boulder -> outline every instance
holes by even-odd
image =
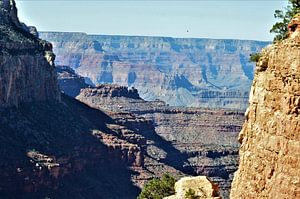
[[[168,197],[163,198],[166,199],[184,199],[189,197],[186,197],[186,192],[191,191],[195,193],[194,195],[196,198],[203,199],[221,199],[220,195],[219,194],[219,190],[218,186],[213,183],[205,176],[199,176],[195,177],[185,177],[181,178],[178,182],[175,183],[175,190],[176,194]]]

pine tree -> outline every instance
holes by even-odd
[[[280,21],[274,24],[270,31],[270,32],[275,34],[274,41],[274,42],[282,40],[286,38],[287,38],[288,34],[288,27],[287,27],[292,18],[296,15],[300,13],[300,0],[288,0],[289,2],[288,6],[286,7],[284,11],[282,10],[276,10],[274,16],[275,18],[280,19]]]
[[[161,199],[167,196],[169,196],[175,194],[175,191],[174,186],[176,181],[175,178],[167,174],[166,174],[161,178],[155,178],[149,181],[144,187],[137,199]]]

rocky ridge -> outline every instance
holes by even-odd
[[[239,140],[242,143],[240,151],[240,164],[232,185],[231,196],[232,199],[246,198],[300,198],[300,91],[300,25],[300,18],[298,15],[289,26],[290,33],[289,38],[274,44],[262,50],[260,59],[257,65],[254,81],[251,89],[250,102],[250,106],[246,113],[246,121],[240,134]]]
[[[248,105],[248,99],[250,87],[253,78],[254,64],[249,62],[249,54],[260,51],[262,47],[266,46],[268,42],[233,40],[195,39],[186,39],[162,37],[115,36],[97,35],[89,35],[82,33],[41,32],[40,36],[45,39],[52,42],[54,46],[54,51],[58,55],[56,61],[57,65],[65,65],[70,66],[80,75],[84,77],[88,77],[95,85],[108,83],[137,88],[142,98],[149,101],[159,99],[173,106],[215,107],[224,108],[246,109]]]
[[[60,101],[60,93],[56,78],[54,66],[54,55],[52,51],[52,45],[45,41],[38,39],[35,35],[31,34],[29,28],[18,20],[17,15],[17,10],[15,6],[15,2],[10,0],[2,0],[0,3],[0,60],[1,67],[0,72],[0,107],[17,106],[22,102],[43,101],[51,100]]]

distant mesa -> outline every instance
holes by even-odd
[[[249,91],[254,74],[254,64],[249,62],[249,54],[257,52],[271,42],[239,40],[173,38],[167,37],[120,36],[100,35],[89,35],[81,33],[40,32],[41,37],[53,43],[55,51],[57,55],[56,62],[57,65],[66,65],[72,68],[80,75],[92,81],[94,85],[101,84],[116,84],[129,87],[134,87],[139,90],[140,96],[146,100],[150,100],[159,99],[172,106],[199,107],[207,107],[241,109],[245,110],[248,105],[248,101]]]

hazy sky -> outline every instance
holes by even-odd
[[[28,25],[33,25],[37,27],[39,31],[69,31],[84,32],[92,34],[127,35],[171,36],[176,37],[213,38],[226,38],[260,40],[271,40],[273,36],[268,32],[275,20],[273,16],[274,10],[281,9],[286,6],[288,0],[212,0],[176,1],[168,0],[144,1],[140,0],[130,1],[117,1],[113,0],[109,1],[97,0],[92,1],[82,0],[16,0],[19,11],[19,18]]]

